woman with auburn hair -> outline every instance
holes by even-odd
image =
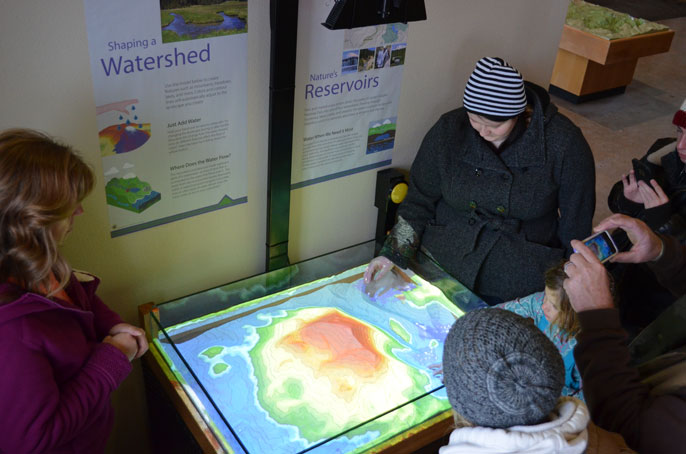
[[[58,246],[71,231],[75,217],[83,212],[81,202],[94,187],[94,175],[88,165],[68,147],[39,132],[23,129],[13,129],[0,133],[0,360],[4,368],[0,380],[0,452],[83,453],[102,453],[113,422],[110,395],[131,371],[131,361],[145,353],[148,347],[143,330],[126,323],[97,297],[95,292],[100,280],[89,274],[73,271],[58,251]]]

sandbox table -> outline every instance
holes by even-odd
[[[413,452],[449,434],[453,416],[442,382],[441,363],[443,342],[453,321],[465,312],[486,304],[420,252],[410,268],[395,275],[405,288],[367,294],[361,275],[374,252],[374,242],[369,242],[294,265],[165,303],[143,305],[138,309],[150,341],[150,351],[143,359],[153,444],[158,452],[290,453]]]

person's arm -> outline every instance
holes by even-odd
[[[92,422],[92,418],[101,415],[109,405],[110,395],[131,371],[131,364],[124,354],[115,346],[104,343],[98,344],[79,372],[59,387],[55,380],[56,372],[49,359],[36,350],[28,347],[13,339],[0,342],[0,358],[5,367],[12,366],[3,372],[0,382],[0,452],[14,453],[37,452],[46,452],[75,438]]]
[[[630,358],[626,342],[627,336],[621,326],[618,311],[614,309],[587,310],[578,314],[581,330],[577,336],[577,343],[574,353],[575,359],[581,373],[584,395],[593,420],[598,425],[607,430],[619,433],[624,437],[628,445],[639,452],[662,453],[674,453],[686,445],[686,433],[683,429],[683,419],[686,414],[686,392],[681,395],[650,396],[648,386],[641,383],[638,371],[628,365]]]
[[[538,292],[527,296],[493,306],[494,308],[498,308],[510,311],[527,318],[532,318],[534,322],[537,326],[542,313],[541,307],[543,299],[543,292]]]
[[[593,421],[604,429],[620,433],[631,447],[641,452],[662,453],[672,453],[686,445],[686,433],[683,429],[683,420],[686,413],[686,390],[680,393],[651,397],[649,387],[641,382],[637,369],[629,366],[630,355],[626,343],[626,334],[621,326],[618,312],[613,306],[607,274],[604,267],[592,251],[579,241],[573,241],[572,245],[578,252],[572,255],[565,271],[569,277],[564,282],[564,287],[570,299],[570,303],[578,314],[581,330],[576,336],[577,342],[574,353],[575,359],[581,373],[584,393]],[[634,247],[639,246],[630,257],[656,257],[654,238],[649,234],[641,242],[635,237]]]
[[[569,133],[569,143],[566,148],[562,169],[558,199],[560,215],[558,230],[558,237],[561,243],[566,249],[566,256],[570,255],[572,251],[569,246],[571,239],[584,238],[590,234],[592,226],[592,220],[595,208],[595,166],[593,156],[589,146],[579,130],[574,134]]]
[[[686,293],[686,245],[681,244],[678,240],[673,237],[667,236],[660,236],[662,243],[662,256],[656,261],[647,262],[648,266],[657,278],[658,282],[675,295],[679,296]]]
[[[642,221],[624,215],[616,214],[601,221],[593,230],[597,231],[608,230],[619,228],[626,232],[632,245],[629,251],[621,252],[612,257],[610,261],[620,263],[647,263],[648,267],[653,271],[660,283],[676,295],[686,294],[686,247],[674,238],[670,236],[658,236]]]
[[[421,237],[428,222],[434,218],[436,205],[442,196],[438,153],[445,147],[443,143],[446,129],[451,127],[444,115],[430,130],[425,137],[411,167],[408,192],[404,200],[398,208],[398,221],[387,238],[379,255],[384,256],[402,268],[406,268],[410,260],[416,252],[421,241]]]

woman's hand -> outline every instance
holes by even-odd
[[[638,190],[643,204],[646,209],[656,207],[668,203],[669,199],[658,183],[654,179],[650,179],[650,186],[646,183],[642,181],[638,181]]]
[[[138,351],[138,345],[136,339],[130,334],[123,332],[107,336],[103,339],[103,343],[108,343],[118,349],[131,361],[138,357],[137,355]]]
[[[379,256],[371,260],[364,274],[364,283],[367,284],[371,283],[373,281],[381,279],[385,275],[392,269],[394,265],[392,261],[387,258],[383,256]]]
[[[643,203],[642,197],[639,191],[639,187],[635,178],[634,170],[631,170],[628,175],[624,174],[622,175],[623,193],[624,197],[629,200],[635,203]]]
[[[115,334],[125,333],[131,336],[135,339],[137,346],[137,353],[133,359],[140,358],[148,349],[148,344],[147,339],[145,335],[145,331],[137,327],[127,323],[120,323],[113,326],[110,330],[109,335],[112,336],[117,335]]]

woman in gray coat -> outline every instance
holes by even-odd
[[[466,86],[462,108],[444,114],[426,135],[411,168],[409,193],[398,211],[399,218],[378,257],[372,260],[364,276],[367,282],[378,279],[396,265],[405,268],[420,245],[449,273],[489,303],[493,304],[542,290],[544,273],[547,268],[572,252],[569,248],[570,240],[590,235],[595,202],[595,171],[592,153],[579,128],[559,112],[541,87],[524,82],[519,72],[501,59],[488,57],[480,59]]]

